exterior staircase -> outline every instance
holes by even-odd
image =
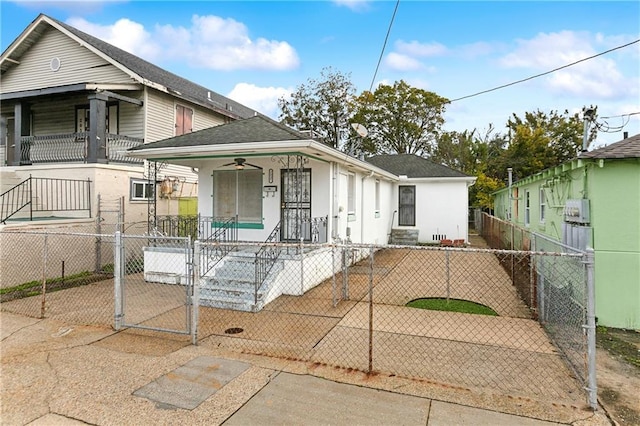
[[[256,298],[255,267],[255,253],[250,251],[230,252],[213,271],[214,275],[202,277],[200,292],[200,305],[217,308],[253,312],[258,312],[264,307],[266,294],[270,288],[268,279],[258,290]],[[269,275],[276,274],[283,269],[282,261],[276,261]]]

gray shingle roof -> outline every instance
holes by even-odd
[[[276,141],[301,140],[309,140],[307,136],[269,118],[262,116],[253,116],[255,117],[234,121],[229,123],[174,137],[138,146],[129,150],[131,151],[145,149],[197,146]]]
[[[578,158],[610,159],[621,158],[640,158],[640,134],[635,135],[627,138],[620,141],[589,152],[581,153]]]
[[[99,39],[83,32],[69,25],[48,16],[44,15],[96,49],[107,55],[117,62],[144,78],[168,88],[175,95],[184,99],[194,101],[199,104],[209,106],[226,115],[236,118],[246,118],[256,115],[256,111],[228,98],[179,76],[165,70],[151,63]]]
[[[399,176],[405,175],[409,178],[449,177],[469,177],[466,174],[443,165],[438,164],[422,157],[410,154],[396,154],[392,155],[386,154],[371,157],[364,160],[371,164]]]

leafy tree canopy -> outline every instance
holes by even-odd
[[[448,99],[439,96],[435,93],[413,87],[402,80],[391,85],[380,84],[373,93],[365,91],[355,100],[356,112],[354,121],[363,124],[369,131],[363,148],[371,153],[403,153],[427,156],[433,151],[437,143],[444,120],[443,115]]]
[[[312,137],[319,140],[328,145],[338,149],[342,149],[348,137],[350,129],[350,124],[353,114],[353,99],[355,95],[355,87],[350,80],[350,75],[342,73],[330,67],[322,69],[320,79],[309,79],[307,83],[300,85],[294,93],[288,98],[283,97],[278,100],[278,105],[281,111],[279,118],[282,123],[301,131],[311,131]]]

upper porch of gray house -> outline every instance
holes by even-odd
[[[140,159],[128,158],[123,154],[128,148],[169,136],[165,134],[155,135],[153,126],[156,121],[172,122],[176,119],[171,109],[155,108],[152,119],[147,116],[150,111],[150,92],[159,93],[164,97],[219,117],[226,121],[256,115],[255,111],[205,88],[160,68],[142,59],[48,16],[40,14],[0,56],[0,71],[3,82],[0,91],[0,165],[18,166],[45,163],[83,162],[88,163],[142,163]]]
[[[142,91],[124,94],[103,90],[91,90],[90,85],[80,84],[64,88],[56,87],[16,93],[2,93],[0,97],[2,103],[0,121],[1,140],[6,142],[2,151],[3,157],[2,165],[19,166],[47,163],[123,163],[142,164],[141,160],[125,157],[124,152],[128,149],[143,143],[143,102],[140,98]]]

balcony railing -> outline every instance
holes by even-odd
[[[87,162],[89,135],[88,131],[72,133],[21,137],[21,165],[44,163],[54,163]],[[142,159],[128,158],[124,153],[127,149],[143,144],[143,139],[113,134],[108,134],[105,149],[107,162],[142,164]]]

